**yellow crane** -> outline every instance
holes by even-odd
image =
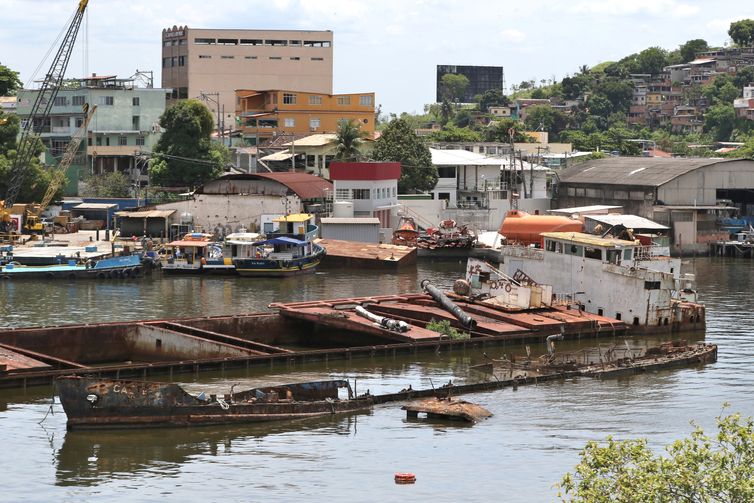
[[[65,182],[68,169],[77,153],[80,145],[87,133],[88,126],[93,116],[97,109],[96,105],[90,107],[86,104],[82,107],[86,115],[81,125],[76,131],[69,142],[65,151],[58,165],[52,171],[51,179],[45,194],[40,203],[27,212],[24,228],[30,232],[44,232],[44,227],[41,221],[40,215],[49,205],[60,188]]]

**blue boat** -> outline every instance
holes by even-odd
[[[116,279],[138,277],[143,273],[142,258],[138,255],[126,255],[97,260],[89,260],[85,262],[70,260],[65,264],[37,266],[25,266],[10,262],[0,267],[0,278],[5,280],[16,279],[65,279],[72,280],[89,278],[94,279]]]
[[[313,242],[318,236],[318,228],[314,223],[314,216],[310,214],[292,214],[273,220],[280,225],[278,231],[267,234],[267,239],[250,243],[233,241],[229,243],[232,249],[233,263],[238,274],[242,276],[261,277],[279,277],[314,272],[326,253],[325,248]]]

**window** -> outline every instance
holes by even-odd
[[[181,87],[179,88],[178,89],[178,99],[187,99],[188,97],[188,88],[186,87]]]
[[[289,46],[294,46],[299,47],[302,45],[302,41],[300,40],[290,40],[288,43]]]
[[[238,45],[238,39],[218,39],[217,41],[218,45]]]
[[[127,137],[125,136],[120,136],[119,139],[119,146],[127,146],[128,144]]]
[[[79,117],[78,116],[75,120],[75,127],[79,128],[80,127],[82,126],[83,122],[83,118]]]
[[[240,45],[244,45],[259,46],[263,45],[263,40],[259,39],[241,39],[240,41]]]
[[[336,200],[350,200],[351,198],[351,190],[349,189],[337,189],[335,194]]]
[[[628,191],[616,190],[614,192],[613,198],[616,199],[620,199],[622,200],[629,199],[628,195]]]
[[[68,102],[67,97],[63,96],[60,96],[55,98],[54,102],[54,106],[67,106]]]
[[[644,192],[642,191],[630,191],[629,194],[629,199],[634,200],[643,200],[644,198]]]
[[[132,100],[132,106],[140,106],[140,97],[133,97]]]
[[[555,251],[555,242],[551,240],[545,240],[545,247],[546,251],[553,252]]]
[[[311,60],[314,61],[323,61],[324,59],[325,58],[317,57],[312,57]]]
[[[187,39],[181,39],[178,41],[179,43],[178,45],[184,46],[187,45]]]
[[[176,56],[171,58],[171,66],[174,67],[178,66],[178,57]]]
[[[144,146],[145,144],[145,138],[144,136],[140,136],[136,138],[136,145],[139,146]]]
[[[109,137],[105,137],[105,146],[110,146],[110,139]]]
[[[135,131],[139,131],[140,129],[140,116],[132,116],[132,129]]]
[[[72,99],[72,105],[77,106],[83,106],[85,102],[85,96],[73,96]]]
[[[271,56],[268,58],[271,60],[281,60],[282,58],[283,57]]]
[[[357,200],[366,200],[370,199],[370,189],[353,189],[353,199]]]
[[[221,59],[234,59],[234,56],[228,55],[223,55],[222,54]]]
[[[163,68],[167,68],[171,66],[171,58],[163,58],[162,65]]]
[[[584,249],[584,256],[587,258],[591,259],[602,260],[602,249],[586,246]]]
[[[178,66],[181,67],[185,66],[185,64],[186,56],[178,56]]]
[[[245,59],[254,60],[258,59],[257,58],[257,56],[245,56]]]
[[[565,246],[565,254],[573,255],[576,256],[581,257],[583,254],[583,247],[578,245],[571,244]]]
[[[328,41],[304,41],[303,44],[304,47],[315,47],[326,48],[331,46],[331,43]]]
[[[360,96],[359,99],[359,104],[362,106],[371,106],[372,104],[372,96]]]
[[[113,106],[114,104],[114,97],[112,96],[100,96],[99,99],[99,103],[100,105],[109,106]]]
[[[102,146],[102,138],[101,136],[97,136],[96,139],[96,146]]]
[[[195,38],[194,43],[198,45],[212,45],[216,43],[216,39],[212,38]]]
[[[623,260],[624,260],[628,261],[632,259],[633,249],[634,248],[628,248],[624,250],[623,255]]]
[[[312,118],[311,120],[310,118],[309,125],[311,130],[315,130],[319,128],[320,126],[320,119],[318,118]]]
[[[321,105],[322,103],[322,96],[318,95],[313,95],[309,96],[309,104],[312,105]]]
[[[296,61],[300,60],[300,57],[291,57],[288,59]]]
[[[284,127],[288,128],[295,127],[295,119],[293,118],[285,118],[284,121]]]
[[[199,59],[210,59],[213,57],[210,55],[199,55]]]
[[[337,97],[337,105],[342,106],[346,105],[350,105],[351,101],[350,100],[350,96],[339,96],[341,97]]]
[[[288,41],[286,40],[266,40],[264,45],[275,46],[286,46],[288,45]]]
[[[296,94],[288,93],[284,93],[283,96],[283,104],[296,104],[297,102],[297,96]]]

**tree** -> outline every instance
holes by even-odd
[[[568,117],[562,112],[547,105],[532,105],[527,108],[525,124],[527,129],[531,131],[546,131],[552,134],[556,135],[566,128],[568,121]]]
[[[150,164],[150,176],[153,183],[164,186],[183,186],[194,187],[214,178],[222,172],[229,159],[229,153],[225,146],[212,142],[210,137],[214,127],[213,116],[207,107],[199,100],[187,100],[180,102],[166,110],[160,118],[160,126],[166,130],[162,135],[154,149],[154,157]]]
[[[431,138],[433,141],[444,142],[477,142],[481,141],[481,136],[479,133],[468,128],[462,128],[451,125],[447,125],[440,131],[431,134]]]
[[[754,66],[747,66],[743,67],[738,67],[736,74],[733,78],[733,83],[736,88],[740,89],[746,86],[750,83],[754,83]]]
[[[357,160],[360,156],[360,147],[364,139],[369,134],[365,131],[361,130],[360,124],[355,120],[343,120],[339,122],[336,134],[337,138],[337,143],[335,159],[340,160]]]
[[[448,73],[442,76],[440,85],[441,89],[441,97],[445,100],[455,103],[461,102],[469,85],[469,80],[465,75]]]
[[[510,100],[502,92],[500,89],[491,89],[486,91],[481,95],[478,96],[479,111],[486,113],[491,106],[509,106]]]
[[[596,87],[596,92],[607,98],[610,102],[614,111],[628,111],[630,105],[633,97],[634,87],[630,81],[622,80],[609,80],[601,83]]]
[[[508,143],[510,140],[510,133],[512,132],[514,136],[514,142],[519,143],[524,143],[531,142],[532,138],[525,134],[526,128],[523,122],[508,118],[504,118],[490,123],[484,133],[484,141],[491,142],[503,142]]]
[[[731,104],[719,104],[710,107],[705,115],[704,122],[704,131],[712,133],[715,141],[728,141],[733,130],[735,119],[735,110]]]
[[[614,110],[613,106],[610,100],[601,94],[598,94],[591,96],[587,104],[588,108],[588,112],[592,115],[598,116],[607,119]]]
[[[376,160],[397,162],[401,162],[401,176],[398,183],[399,192],[406,193],[418,191],[428,191],[434,188],[438,179],[438,173],[436,168],[432,163],[431,154],[428,148],[421,138],[417,137],[407,122],[402,119],[393,119],[382,132],[380,138],[376,141],[372,155]]]
[[[102,175],[92,175],[85,180],[86,188],[83,194],[90,197],[106,197],[125,198],[131,195],[129,178],[123,173],[119,171],[114,172]]]
[[[637,56],[636,60],[638,64],[638,73],[645,73],[655,75],[661,73],[663,69],[667,64],[667,51],[659,47],[650,47],[640,52]]]
[[[697,53],[705,51],[709,49],[708,43],[703,39],[693,39],[686,42],[679,47],[679,50],[682,61],[684,63],[691,61],[695,59]]]
[[[0,65],[0,96],[10,96],[15,95],[17,90],[21,88],[22,84],[18,76],[18,72],[13,71],[9,68],[1,64]]]
[[[649,448],[645,439],[617,441],[609,437],[604,445],[592,441],[587,444],[573,473],[566,474],[559,485],[562,492],[559,496],[564,500],[585,503],[612,502],[699,502],[704,501],[749,502],[754,500],[754,426],[751,416],[743,420],[739,414],[717,417],[717,434],[711,438],[697,425],[690,436],[666,446],[664,454],[656,454]]]
[[[17,115],[13,114],[5,114],[0,111],[0,155],[7,155],[8,151],[16,148],[16,140],[19,130],[19,119]]]
[[[733,22],[729,26],[728,34],[736,45],[741,46],[746,46],[754,43],[754,20],[750,19],[745,19]]]

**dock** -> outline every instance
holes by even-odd
[[[113,251],[113,245],[110,241],[96,240],[99,234],[104,238],[104,230],[99,233],[93,231],[81,231],[71,234],[56,234],[55,238],[47,241],[29,240],[22,244],[13,246],[13,260],[23,265],[52,265],[62,263],[66,263],[70,260],[98,260],[111,256]]]
[[[367,243],[328,239],[320,239],[315,241],[326,249],[327,253],[321,264],[321,268],[336,267],[351,267],[393,270],[416,264],[417,248],[388,244]]]

